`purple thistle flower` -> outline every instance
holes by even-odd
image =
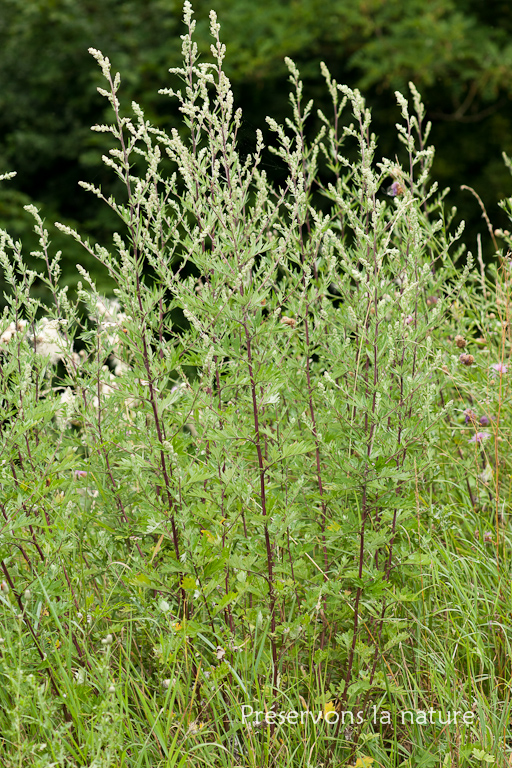
[[[404,187],[400,182],[395,180],[392,184],[388,187],[387,192],[388,195],[394,197],[398,196],[404,193]]]
[[[471,443],[476,443],[480,444],[481,443],[485,440],[491,437],[490,433],[486,432],[478,432],[468,441]]]
[[[489,426],[491,423],[491,418],[485,415],[483,415],[479,420],[480,425],[485,426]]]
[[[81,470],[75,470],[73,474],[74,474],[75,479],[83,478],[87,477],[87,471]]]
[[[504,363],[499,362],[499,363],[492,364],[490,367],[495,371],[503,374],[507,373],[508,367],[509,366],[502,364]]]
[[[468,408],[463,412],[465,417],[465,424],[472,423],[476,421],[476,414],[472,409]]]

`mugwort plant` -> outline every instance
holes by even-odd
[[[466,345],[472,329],[460,327],[448,359],[445,345],[472,270],[471,258],[459,269],[461,227],[451,235],[442,195],[430,181],[433,153],[421,98],[412,83],[409,100],[398,92],[400,159],[381,158],[364,98],[323,71],[333,105],[332,115],[317,113],[319,132],[310,140],[314,104],[304,101],[299,71],[289,59],[291,117],[284,126],[267,117],[273,141],[267,146],[257,130],[253,154],[241,156],[237,143],[242,118],[223,67],[226,52],[215,13],[210,14],[212,62],[199,60],[192,8],[184,2],[183,66],[171,70],[172,84],[161,92],[182,115],[182,130],[153,127],[136,102],[125,112],[120,77],[100,50],[90,49],[106,81],[100,92],[111,105],[112,123],[92,127],[115,145],[103,159],[124,185],[123,199],[106,198],[99,186],[81,184],[117,213],[121,225],[110,246],[90,243],[65,225],[57,225],[106,268],[117,286],[112,297],[101,297],[90,274],[78,263],[81,280],[75,302],[68,295],[40,213],[31,206],[40,242],[41,273],[26,268],[21,244],[0,233],[0,261],[11,292],[0,329],[1,445],[0,634],[14,626],[0,658],[3,718],[0,754],[24,754],[25,765],[179,765],[187,765],[196,748],[209,743],[211,764],[227,764],[226,748],[237,765],[295,764],[354,757],[371,736],[370,708],[399,706],[415,656],[409,601],[436,577],[425,572],[420,507],[443,488],[440,445],[454,417],[450,399],[458,399],[457,377],[477,375],[478,361]],[[320,707],[339,716],[333,729],[311,723],[280,758],[277,711]],[[487,450],[496,417],[470,400],[460,409],[468,437],[463,449]],[[240,711],[256,701],[268,717],[259,732],[242,721]],[[277,187],[261,167],[266,151],[285,169],[286,181]],[[36,278],[50,288],[54,304],[44,308],[31,294]],[[487,367],[500,382],[507,380],[507,364],[503,358]],[[338,713],[362,712],[355,724]]]

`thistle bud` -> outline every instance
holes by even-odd
[[[475,361],[475,359],[472,354],[462,353],[459,358],[460,362],[464,364],[466,366],[471,366]]]
[[[461,335],[457,335],[455,338],[455,343],[457,347],[462,349],[466,347],[467,343],[467,341]]]

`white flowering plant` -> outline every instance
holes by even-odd
[[[292,117],[282,126],[267,118],[274,143],[266,147],[258,130],[252,155],[241,157],[236,140],[242,119],[223,68],[224,50],[215,13],[210,13],[212,63],[199,61],[191,5],[184,3],[183,67],[170,71],[178,86],[163,89],[182,114],[183,130],[168,133],[152,125],[134,102],[130,118],[120,110],[121,79],[101,52],[90,49],[104,76],[114,122],[92,128],[111,136],[116,146],[103,159],[125,186],[124,200],[105,199],[100,187],[82,184],[118,214],[121,228],[111,247],[87,242],[66,226],[58,225],[103,265],[117,285],[112,298],[100,296],[92,278],[81,265],[77,302],[70,301],[40,213],[32,207],[45,268],[40,274],[25,268],[21,245],[0,234],[0,263],[12,292],[0,326],[1,446],[1,636],[12,621],[17,625],[0,661],[5,711],[17,713],[1,727],[0,750],[19,749],[28,765],[119,765],[188,765],[198,744],[210,745],[211,764],[227,765],[226,744],[239,765],[290,765],[279,753],[281,727],[269,716],[266,733],[248,729],[239,716],[241,706],[259,698],[266,712],[323,707],[339,715],[333,728],[314,727],[289,739],[301,760],[346,761],[374,737],[376,759],[389,749],[390,732],[369,719],[372,706],[399,710],[409,695],[429,710],[424,692],[411,689],[410,672],[418,663],[411,601],[437,581],[428,570],[430,521],[419,523],[424,496],[444,488],[442,451],[458,393],[445,360],[455,314],[472,282],[472,257],[459,269],[461,227],[451,235],[442,195],[430,181],[433,154],[421,98],[411,83],[411,101],[397,93],[403,162],[380,157],[363,96],[324,74],[333,102],[333,117],[318,113],[319,133],[306,140],[314,104],[305,102],[296,64],[289,60]],[[261,168],[265,152],[272,152],[287,175],[278,188]],[[44,718],[35,715],[28,674],[37,675],[39,695],[52,701]],[[50,288],[54,305],[45,308],[30,295],[36,277]],[[448,750],[450,736],[436,733],[437,749]],[[354,725],[338,713],[363,712]],[[133,746],[142,744],[145,764]]]

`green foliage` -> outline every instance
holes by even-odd
[[[93,129],[114,144],[103,160],[124,191],[109,198],[97,184],[81,184],[113,210],[121,224],[112,249],[91,243],[65,223],[55,227],[102,266],[114,286],[114,298],[105,298],[82,262],[74,299],[62,280],[62,252],[55,253],[40,213],[29,205],[40,247],[28,268],[21,243],[0,232],[0,261],[11,292],[0,330],[1,501],[0,558],[0,755],[5,766],[226,766],[397,765],[505,764],[509,700],[510,535],[504,523],[510,492],[510,470],[502,410],[508,409],[509,290],[512,268],[503,254],[488,278],[471,260],[457,268],[464,251],[430,176],[433,159],[424,107],[412,82],[409,101],[398,92],[398,139],[407,162],[380,158],[364,98],[321,67],[332,109],[319,111],[320,132],[309,142],[304,131],[313,103],[305,103],[298,68],[288,59],[291,117],[283,124],[269,118],[270,151],[287,170],[280,186],[262,170],[265,140],[259,131],[254,154],[241,155],[237,142],[243,116],[235,107],[215,13],[210,14],[213,63],[199,61],[190,3],[184,5],[183,64],[172,72],[182,86],[161,90],[177,102],[183,125],[168,131],[150,121],[135,101],[129,117],[120,102],[120,79],[103,53],[90,48],[106,82],[100,92],[110,104],[110,118]],[[43,318],[38,286],[44,286],[53,303]],[[455,711],[473,716],[456,723],[446,718]],[[378,193],[388,179],[394,180],[388,197]],[[404,722],[404,710],[423,715]]]

